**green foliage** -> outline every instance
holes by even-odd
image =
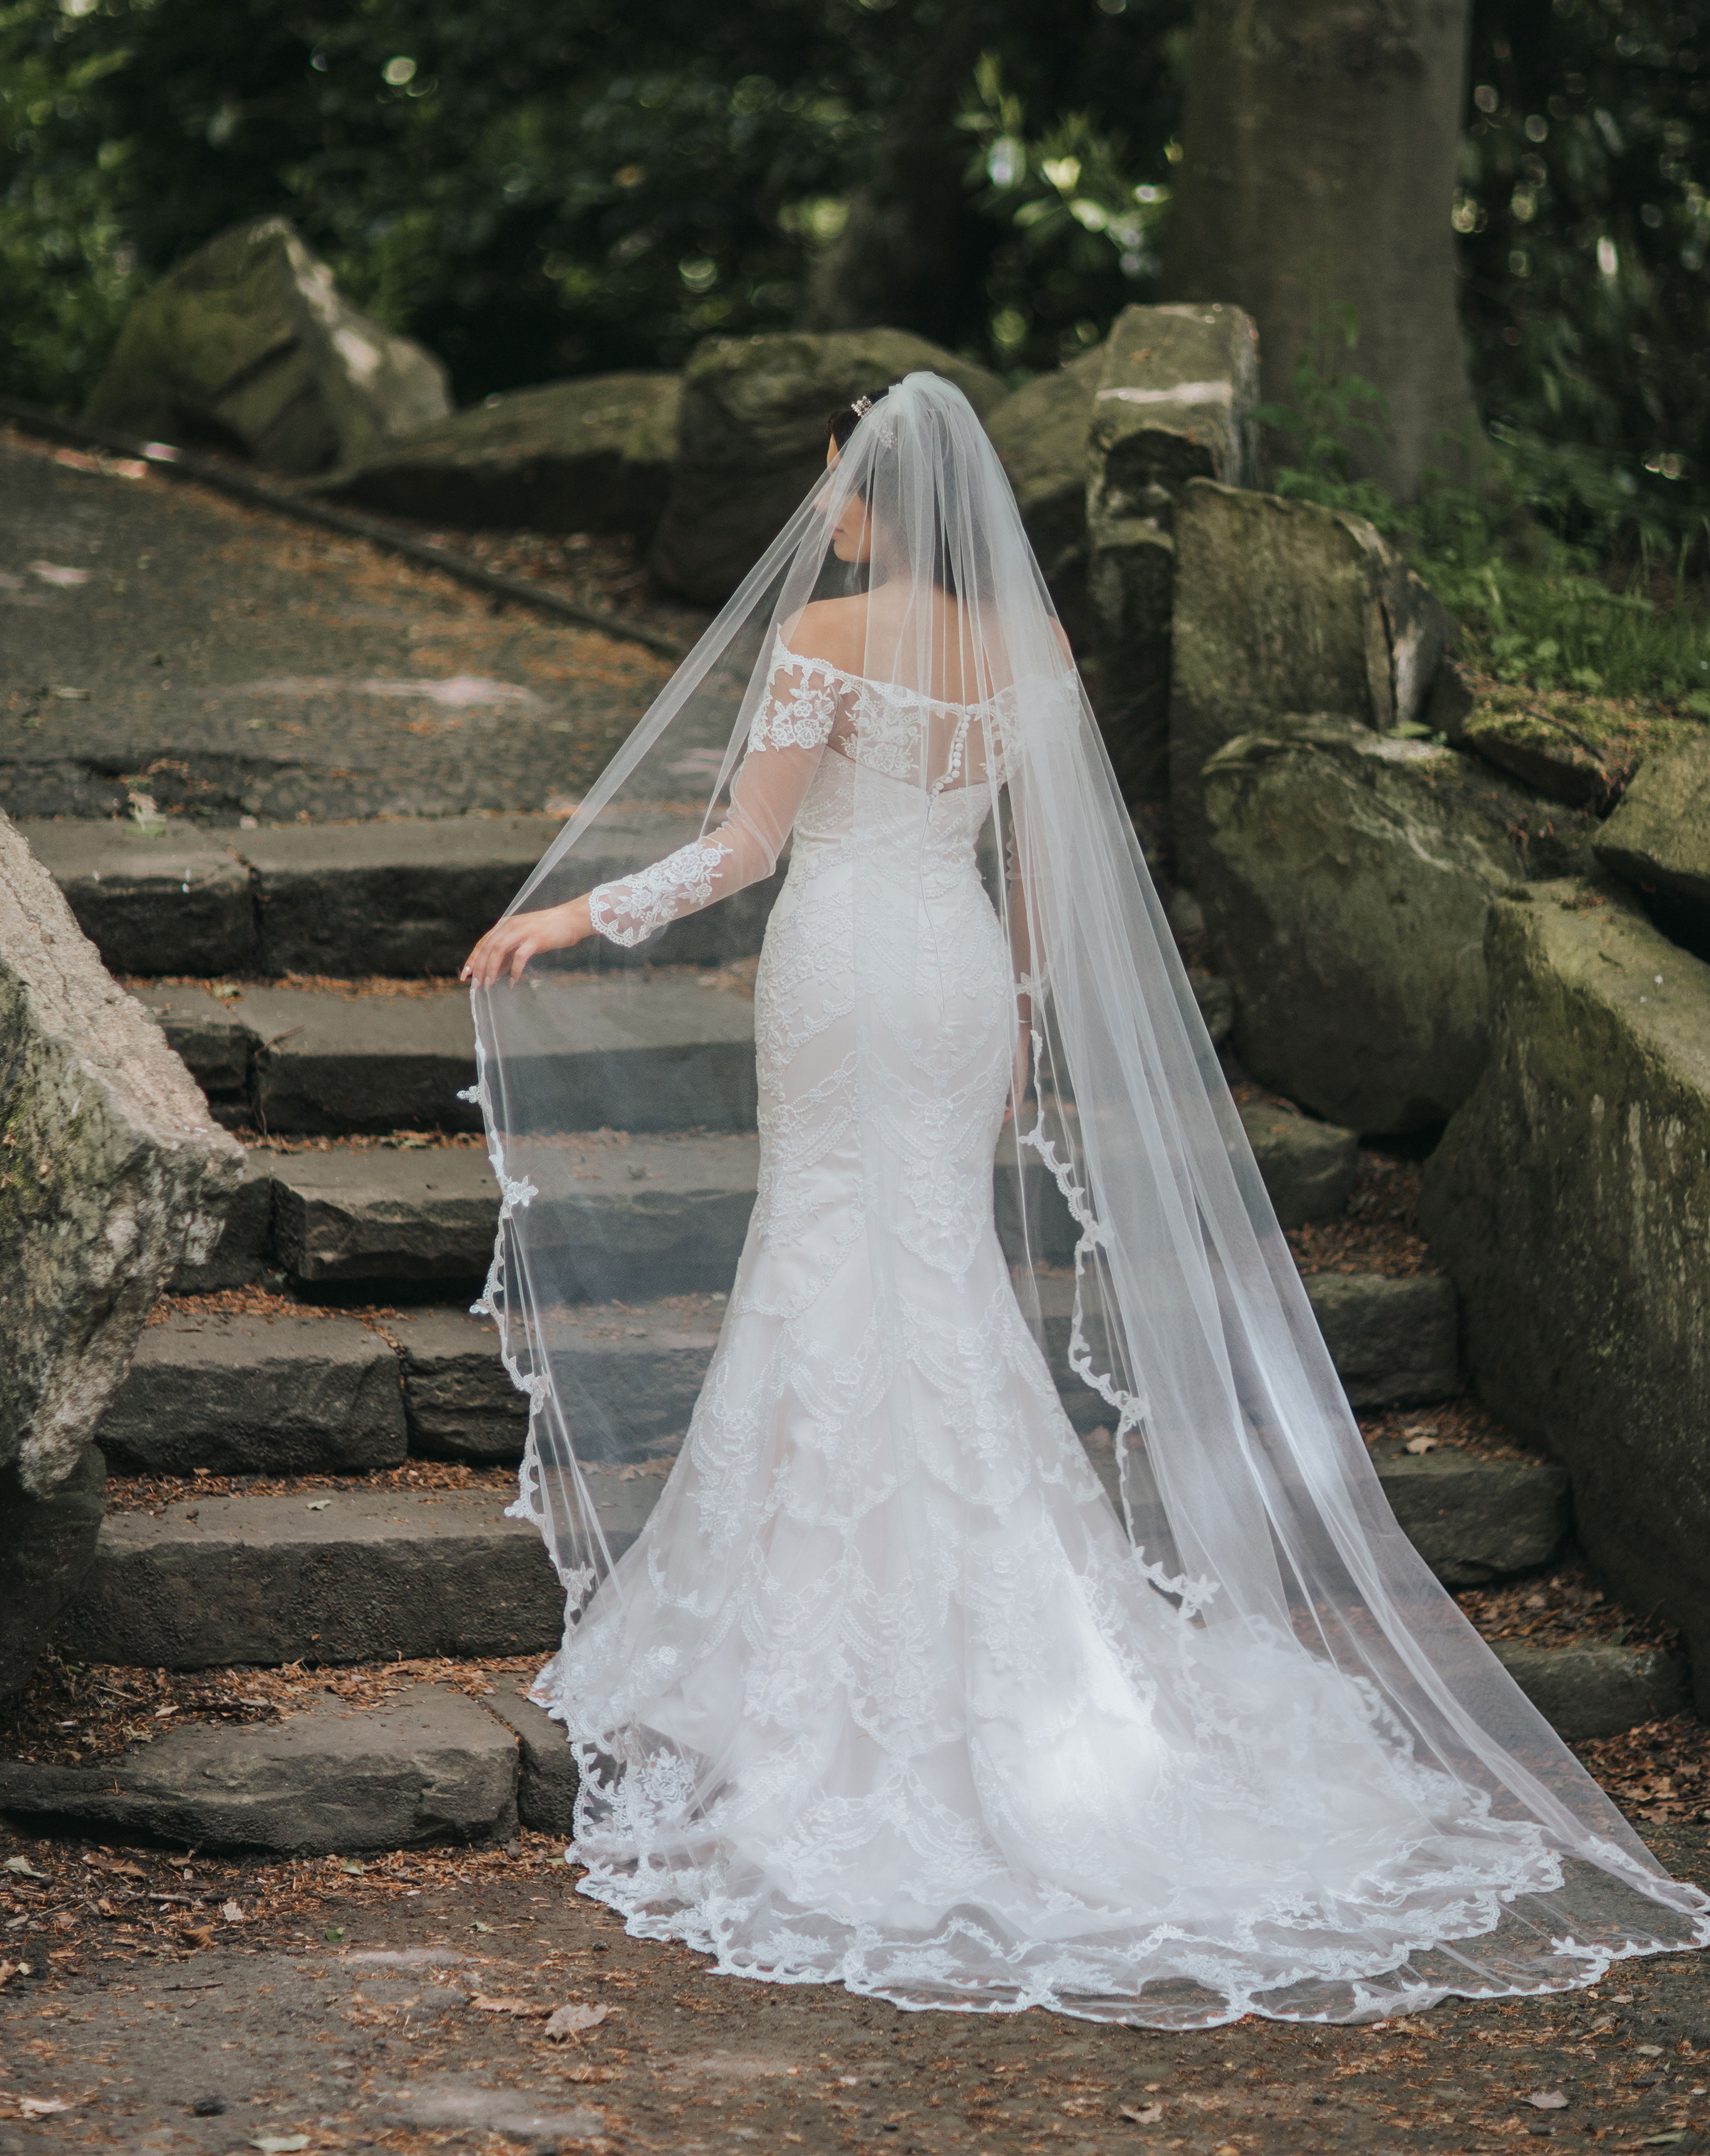
[[[1101,128],[1091,111],[1066,112],[1030,137],[1024,100],[1004,88],[1002,59],[988,51],[976,65],[972,96],[956,123],[975,140],[965,179],[980,210],[1007,228],[1008,242],[990,271],[990,339],[999,362],[1034,371],[1071,359],[1101,337],[1122,305],[1148,294],[1160,266],[1152,241],[1169,201],[1166,183],[1135,180],[1127,139]],[[1073,295],[1071,319],[1039,301],[1045,294]]]
[[[1418,503],[1402,506],[1369,480],[1349,478],[1350,449],[1355,434],[1381,433],[1389,416],[1385,399],[1367,380],[1340,369],[1338,352],[1357,349],[1358,323],[1351,309],[1338,309],[1294,370],[1291,405],[1261,407],[1260,416],[1286,444],[1275,482],[1280,494],[1363,516],[1394,544],[1461,624],[1461,653],[1481,671],[1544,691],[1568,687],[1661,703],[1710,717],[1710,617],[1702,573],[1710,564],[1710,523],[1682,535],[1670,559],[1641,531],[1637,561],[1616,588],[1589,547],[1569,536],[1584,495],[1564,493],[1559,458],[1540,455],[1536,441],[1500,426],[1494,430],[1495,467],[1476,488],[1452,485],[1439,472],[1429,472]]]
[[[1476,0],[1466,129],[1453,219],[1461,239],[1464,309],[1479,400],[1525,490],[1548,503],[1553,523],[1579,538],[1631,555],[1680,542],[1710,507],[1710,9],[1700,0]]]

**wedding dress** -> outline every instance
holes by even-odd
[[[1497,1665],[1394,1527],[1312,1322],[1167,938],[996,462],[956,392],[916,375],[865,415],[838,466],[721,619],[518,902],[535,906],[576,885],[576,842],[713,735],[728,813],[650,868],[592,888],[596,957],[614,961],[768,876],[789,844],[753,985],[761,1163],[752,1214],[711,1364],[675,1466],[640,1536],[613,1568],[579,1465],[605,1442],[578,1414],[553,1341],[575,1281],[543,1200],[557,1132],[536,1035],[523,1056],[514,990],[478,995],[481,1086],[505,1208],[489,1298],[533,1409],[519,1507],[545,1533],[568,1591],[566,1640],[535,1691],[565,1727],[582,1770],[573,1857],[636,1934],[687,1941],[729,1971],[778,1982],[838,1982],[911,2008],[1024,2009],[1171,2027],[1240,2016],[1369,2019],[1442,1997],[1566,1989],[1594,1981],[1614,1958],[1710,1939],[1705,1897],[1668,1879]],[[1063,1409],[1042,1348],[1035,1292],[1052,1198],[1076,1224],[1075,1368],[1107,1405],[1124,1474],[1119,1517]],[[866,587],[824,615],[825,529],[854,499],[883,536]],[[1013,1114],[1016,1143],[1007,1250],[994,1213],[994,1158]],[[812,649],[819,619],[865,622],[858,666]]]

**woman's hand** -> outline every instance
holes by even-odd
[[[460,969],[460,978],[476,988],[488,988],[507,973],[513,983],[520,980],[531,959],[545,952],[572,947],[593,932],[588,896],[583,896],[552,908],[511,915],[501,921],[480,940]]]

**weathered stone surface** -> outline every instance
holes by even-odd
[[[563,1596],[536,1529],[503,1516],[504,1494],[491,1491],[417,1493],[349,1488],[278,1496],[205,1497],[154,1513],[108,1513],[92,1569],[59,1630],[63,1651],[96,1661],[185,1670],[234,1663],[344,1662],[447,1655],[465,1657],[522,1654],[556,1647],[562,1630]]]
[[[293,1278],[304,1282],[375,1279],[470,1280],[485,1275],[499,1210],[497,1191],[485,1152],[470,1146],[400,1150],[374,1147],[280,1154],[273,1160],[273,1240],[279,1262]]]
[[[498,1689],[485,1698],[485,1706],[516,1737],[520,1771],[516,1810],[521,1825],[539,1831],[567,1835],[572,1831],[578,1776],[565,1727],[526,1696],[526,1689],[506,1691],[502,1680]]]
[[[1695,741],[1644,762],[1597,837],[1594,850],[1601,864],[1651,897],[1660,895],[1682,909],[1702,956],[1702,939],[1710,933],[1710,730]],[[1676,924],[1666,916],[1660,922],[1668,931]]]
[[[258,1149],[245,1153],[241,1178],[227,1206],[224,1224],[211,1251],[199,1261],[182,1264],[168,1281],[168,1291],[176,1295],[202,1295],[259,1281],[271,1260],[274,1191],[271,1168],[274,1155]]]
[[[146,836],[132,824],[70,819],[23,821],[17,827],[58,884],[79,924],[112,971],[124,974],[182,973],[216,975],[250,970],[256,958],[257,930],[249,870],[231,850],[189,826],[171,824],[157,839]]]
[[[25,1494],[44,1497],[75,1471],[131,1358],[148,1308],[176,1267],[205,1257],[242,1168],[241,1149],[211,1121],[202,1096],[156,1027],[108,976],[50,876],[11,824],[0,817],[0,1468],[15,1468]]]
[[[1324,1272],[1309,1276],[1304,1282],[1308,1297],[1352,1405],[1358,1409],[1419,1404],[1449,1399],[1461,1389],[1458,1304],[1452,1282],[1444,1275],[1424,1274],[1404,1276]]]
[[[1710,1475],[1706,1475],[1706,1401],[1710,1399],[1710,968],[1665,941],[1619,886],[1533,886],[1528,902],[1493,906],[1483,947],[1491,981],[1492,1052],[1482,1076],[1428,1164],[1420,1225],[1461,1292],[1466,1349],[1478,1390],[1501,1420],[1550,1450],[1573,1476],[1579,1534],[1597,1569],[1637,1609],[1660,1609],[1687,1635],[1705,1706],[1710,1682]]]
[[[172,1731],[100,1768],[61,1767],[0,1761],[0,1809],[19,1819],[48,1819],[125,1839],[145,1836],[205,1849],[323,1854],[507,1838],[517,1825],[518,1752],[510,1730],[459,1691],[424,1684],[384,1706],[362,1711],[328,1698],[277,1723],[234,1727],[194,1723]]]
[[[454,976],[475,941],[499,917],[562,826],[553,817],[467,817],[280,827],[242,834],[241,856],[252,868],[260,914],[260,971],[274,976],[292,972],[351,978],[371,974]],[[595,937],[561,956],[573,968],[712,961],[757,950],[782,871],[721,905],[675,923],[630,953]],[[639,810],[613,813],[587,836],[537,896],[539,905],[553,904],[654,861],[683,842],[681,819]]]
[[[495,395],[424,431],[395,442],[355,467],[331,474],[314,490],[329,498],[452,527],[517,529],[566,532],[625,531],[646,544],[662,511],[675,448],[680,382],[675,374],[637,372],[592,376]]]
[[[757,1139],[741,1135],[636,1137],[615,1146],[597,1134],[586,1141],[559,1139],[516,1155],[541,1189],[530,1210],[542,1248],[550,1248],[570,1299],[595,1301],[725,1291],[733,1277],[754,1201],[758,1168]]]
[[[512,1100],[550,1099],[557,1127],[587,1129],[618,1126],[634,1131],[753,1127],[756,1100],[752,999],[706,987],[702,974],[624,969],[604,974],[546,973],[506,1007],[506,1033]],[[254,1085],[256,1117],[268,1132],[339,1134],[406,1129],[480,1130],[480,1107],[458,1096],[475,1085],[474,1028],[469,996],[464,988],[402,994],[250,988],[227,1007],[259,1042]],[[533,1086],[535,1061],[551,1063],[551,1086]]]
[[[156,983],[132,993],[146,1014],[161,1029],[169,1047],[184,1061],[218,1118],[229,1127],[250,1119],[250,1062],[258,1043],[254,1033],[234,1012],[239,993],[229,983],[229,993],[223,996],[199,988]]]
[[[1482,1585],[1537,1569],[1555,1557],[1571,1525],[1571,1496],[1567,1473],[1553,1461],[1488,1460],[1449,1445],[1413,1457],[1397,1446],[1376,1461],[1380,1482],[1399,1524],[1440,1579],[1452,1589]]]
[[[829,414],[857,395],[881,389],[912,371],[934,371],[962,389],[981,416],[1001,402],[1004,388],[995,376],[907,332],[878,328],[822,334],[783,333],[708,339],[695,350],[684,375],[673,478],[650,559],[654,572],[668,588],[706,603],[727,599],[800,504],[825,459]]]
[[[1204,898],[1197,871],[1204,845],[1199,777],[1208,758],[1236,736],[1263,729],[1284,712],[1330,711],[1380,731],[1419,720],[1456,624],[1364,519],[1194,477],[1177,498],[1169,765],[1171,803],[1184,875]]]
[[[408,434],[445,418],[449,410],[444,367],[423,348],[363,316],[338,293],[329,268],[309,252],[288,220],[275,216],[227,229],[187,257],[135,303],[83,415],[89,423],[147,437],[231,445],[277,469],[302,474],[362,459],[393,436]]]
[[[95,1559],[103,1512],[104,1465],[101,1452],[90,1445],[71,1474],[45,1497],[32,1497],[23,1491],[15,1466],[0,1470],[0,1548],[7,1568],[6,1591],[0,1598],[0,1702],[25,1686],[51,1640],[61,1612],[76,1597]]]
[[[1524,687],[1466,682],[1457,667],[1445,667],[1425,722],[1443,732],[1452,746],[1468,748],[1548,798],[1574,806],[1600,809],[1619,793],[1645,761],[1699,737],[1702,728],[1691,721],[1677,721],[1616,700],[1554,691],[1546,696]]]
[[[1101,344],[1055,371],[1040,374],[985,413],[985,425],[1014,489],[1030,545],[1043,570],[1052,600],[1078,653],[1090,650],[1091,624],[1086,591],[1086,474],[1088,436],[1105,351]]]
[[[1556,1650],[1525,1641],[1492,1641],[1492,1651],[1538,1709],[1564,1739],[1582,1740],[1615,1735],[1647,1722],[1677,1714],[1691,1704],[1691,1682],[1682,1659],[1654,1649],[1627,1648],[1611,1642],[1592,1641]]]
[[[1214,1045],[1220,1045],[1230,1037],[1234,1024],[1234,992],[1226,979],[1197,968],[1189,969],[1189,981],[1200,1015]]]
[[[391,2093],[387,2101],[389,2115],[398,2123],[424,2129],[449,2128],[468,2133],[497,2134],[542,2152],[578,2148],[607,2134],[607,2115],[588,2107],[567,2108],[535,2102],[521,2092],[483,2087],[469,2082],[419,2081]]]
[[[1219,964],[1235,993],[1235,1043],[1244,1063],[1263,1083],[1361,1132],[1401,1132],[1438,1124],[1467,1096],[1485,1056],[1487,995],[1481,942],[1492,899],[1573,855],[1581,839],[1569,812],[1554,809],[1553,838],[1530,804],[1469,758],[1426,742],[1386,737],[1347,719],[1295,718],[1228,742],[1204,772],[1204,870],[1197,884]],[[1538,829],[1531,844],[1517,844],[1530,819]]]
[[[1189,478],[1207,477],[1235,489],[1250,485],[1255,475],[1259,366],[1256,329],[1250,317],[1232,305],[1168,305],[1125,308],[1106,341],[1087,439],[1086,525],[1098,717],[1124,794],[1131,799],[1161,801],[1168,795],[1172,606],[1175,574],[1174,513],[1177,495]]]
[[[383,1322],[400,1363],[412,1452],[485,1462],[515,1460],[521,1455],[528,1424],[528,1400],[512,1383],[500,1358],[496,1324],[460,1306],[400,1311]]]
[[[1339,1214],[1353,1192],[1358,1165],[1357,1138],[1352,1131],[1303,1116],[1288,1106],[1266,1102],[1241,1107],[1240,1116],[1279,1222],[1286,1229]]]
[[[100,1444],[117,1466],[147,1472],[185,1475],[198,1466],[223,1475],[360,1471],[399,1464],[408,1450],[404,1406],[396,1353],[386,1340],[352,1317],[317,1313],[229,1314],[213,1311],[181,1311],[145,1329],[129,1375],[101,1422]]]

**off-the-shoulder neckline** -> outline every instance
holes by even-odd
[[[906,684],[884,681],[842,668],[819,656],[797,652],[785,642],[781,630],[775,633],[775,651],[781,652],[792,665],[830,675],[851,685],[870,689],[881,694],[915,699],[935,707],[957,712],[973,711],[990,707],[1014,693],[1019,683],[1011,682],[987,698],[969,703],[930,696]]]

